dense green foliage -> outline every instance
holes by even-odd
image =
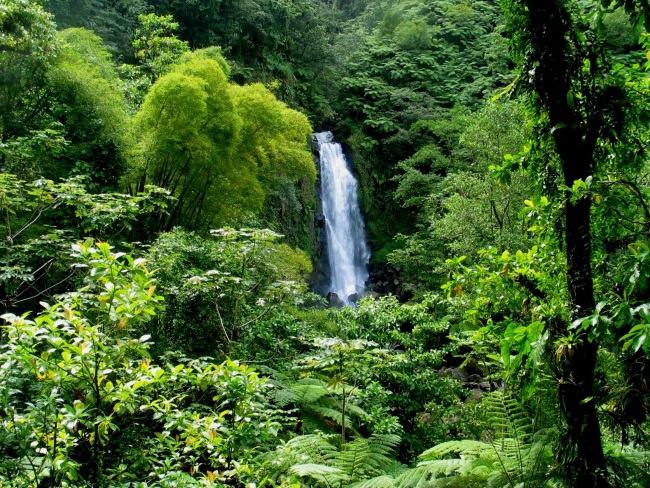
[[[650,5],[644,0],[245,0],[48,0],[0,0],[0,487],[276,487],[646,487],[650,485],[650,279],[650,188],[647,143],[649,136]],[[334,130],[352,157],[373,249],[373,273],[384,276],[353,307],[329,308],[308,287],[319,254],[315,163],[308,139],[314,128]]]
[[[409,208],[404,209],[393,197],[396,193],[395,180],[400,174],[398,162],[411,159],[418,152],[421,163],[435,167],[435,156],[451,158],[456,148],[455,138],[463,127],[461,107],[476,108],[484,97],[511,78],[506,41],[497,28],[503,20],[497,2],[455,1],[389,2],[376,2],[350,26],[339,42],[339,49],[348,51],[344,58],[341,97],[342,111],[345,115],[342,124],[353,150],[362,189],[361,197],[368,216],[368,225],[376,251],[374,259],[381,262],[392,247],[391,241],[396,233],[412,233],[415,219]],[[455,162],[442,163],[439,171],[446,172]]]

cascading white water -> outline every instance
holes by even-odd
[[[330,288],[344,303],[349,304],[348,296],[363,293],[368,274],[368,264],[370,256],[365,233],[365,228],[358,201],[357,183],[349,168],[340,144],[332,142],[333,136],[330,131],[314,134],[319,145],[322,211],[325,221],[326,242],[331,274]]]

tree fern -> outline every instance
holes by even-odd
[[[326,383],[321,380],[314,378],[305,378],[289,386],[289,391],[294,394],[295,402],[301,405],[308,405],[318,401],[329,394]]]
[[[427,461],[421,463],[415,468],[407,471],[395,479],[395,488],[422,488],[432,486],[442,486],[441,483],[447,483],[453,480],[453,476],[465,472],[472,464],[472,460],[458,459],[447,459],[443,460]]]
[[[440,459],[451,454],[456,455],[461,454],[465,457],[474,459],[487,456],[494,453],[494,446],[485,442],[470,440],[455,440],[439,444],[423,452],[418,458],[422,461],[428,461]]]
[[[308,377],[293,381],[285,375],[267,368],[268,372],[273,375],[273,383],[276,387],[275,401],[280,407],[284,408],[292,406],[300,410],[303,423],[303,430],[307,432],[336,430],[344,424],[351,433],[358,434],[352,426],[354,425],[353,418],[365,418],[368,414],[361,408],[348,400],[346,404],[346,414],[344,415],[340,400],[342,393],[338,388],[332,388],[322,378]]]
[[[486,441],[466,440],[449,441],[430,448],[419,456],[419,462],[416,467],[393,477],[393,485],[389,484],[386,475],[370,479],[361,484],[354,485],[355,488],[370,488],[376,482],[390,488],[489,487],[501,488],[505,487],[518,488],[544,486],[549,484],[547,469],[550,462],[549,440],[554,431],[548,430],[533,432],[533,425],[526,413],[516,400],[510,399],[497,392],[484,396],[491,428]]]
[[[621,446],[621,444],[605,443],[604,448],[609,471],[617,482],[617,486],[624,486],[627,488],[644,488],[650,486],[650,451],[644,451]]]
[[[396,487],[395,483],[396,481],[394,477],[389,475],[382,475],[377,477],[367,480],[355,483],[349,486],[352,488],[394,488]]]
[[[497,391],[485,396],[484,400],[489,414],[489,419],[494,447],[498,455],[503,459],[504,469],[511,469],[518,468],[521,472],[524,468],[523,456],[528,448],[532,445],[532,438],[533,426],[529,415],[515,399],[506,397],[503,393]]]
[[[327,386],[323,381],[316,378],[304,378],[295,382],[283,374],[267,368],[267,370],[272,376],[272,382],[276,388],[276,395],[275,400],[278,405],[282,407],[292,404],[297,406],[309,404],[317,401],[321,398],[329,393]]]
[[[306,487],[335,487],[354,486],[349,484],[365,479],[384,475],[389,479],[393,479],[406,469],[392,458],[393,451],[400,441],[400,437],[393,435],[373,435],[368,438],[359,437],[343,445],[340,436],[318,433],[297,437],[286,443],[274,453],[266,455],[267,465],[275,468],[274,472],[269,475],[265,473],[269,479],[279,480],[286,479],[288,474],[293,482],[297,477]]]
[[[341,425],[344,417],[341,411],[335,408],[329,406],[313,405],[314,404],[307,406],[308,413],[315,414],[322,418],[329,419],[336,423],[337,425]],[[349,425],[350,419],[346,414],[345,419],[346,425]]]
[[[336,435],[317,434],[298,436],[285,443],[281,444],[275,451],[265,453],[257,457],[257,461],[262,468],[260,475],[270,480],[279,481],[293,479],[293,475],[300,477],[308,477],[311,471],[315,477],[320,477],[319,481],[325,481],[323,477],[332,476],[336,474],[330,470],[320,470],[317,466],[328,466],[337,453],[339,449],[331,439]]]
[[[390,435],[373,435],[369,438],[358,437],[353,441],[346,444],[333,461],[333,465],[339,468],[346,473],[353,479],[362,479],[382,473],[382,467],[392,464],[394,460],[389,457],[400,440],[398,436]]]
[[[328,487],[341,485],[345,482],[349,481],[350,477],[343,471],[337,468],[320,464],[307,463],[295,465],[290,468],[290,471],[302,478],[308,478],[320,484]],[[315,486],[314,484],[310,483],[309,486]]]
[[[338,450],[337,446],[332,441],[335,435],[315,434],[299,436],[292,439],[286,443],[285,450],[298,455],[302,459],[314,463],[326,463],[337,456]]]

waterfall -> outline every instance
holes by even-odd
[[[346,304],[350,304],[349,295],[363,293],[368,274],[367,268],[370,256],[365,233],[365,228],[358,201],[357,183],[349,168],[340,144],[332,142],[333,136],[330,131],[314,134],[319,146],[322,212],[325,220],[325,237],[330,269],[330,291],[336,294]]]

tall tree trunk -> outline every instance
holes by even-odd
[[[606,465],[602,446],[600,426],[595,403],[593,399],[594,375],[597,357],[598,344],[594,339],[591,343],[583,332],[573,348],[562,360],[562,371],[559,388],[560,403],[568,425],[568,433],[577,449],[577,475],[576,486],[603,487],[609,486],[606,474]],[[572,310],[572,318],[576,319],[592,313],[595,308],[591,268],[590,201],[584,198],[575,203],[567,202],[566,215],[567,282]],[[565,180],[568,187],[573,183]]]
[[[565,0],[524,0],[529,48],[526,54],[530,62],[533,88],[549,118],[555,144],[562,167],[565,185],[570,188],[577,179],[585,180],[592,172],[596,138],[591,136],[593,128],[588,127],[585,114],[574,107],[571,77],[576,75],[582,60],[571,43],[574,28]],[[600,426],[595,403],[592,399],[598,344],[582,334],[561,359],[561,372],[559,380],[559,401],[568,425],[568,434],[576,450],[577,457],[574,467],[576,471],[576,487],[603,487],[610,486],[607,480],[606,465],[602,445]],[[592,314],[595,306],[591,260],[590,200],[587,196],[573,203],[566,194],[565,237],[567,261],[567,280],[572,320]]]

